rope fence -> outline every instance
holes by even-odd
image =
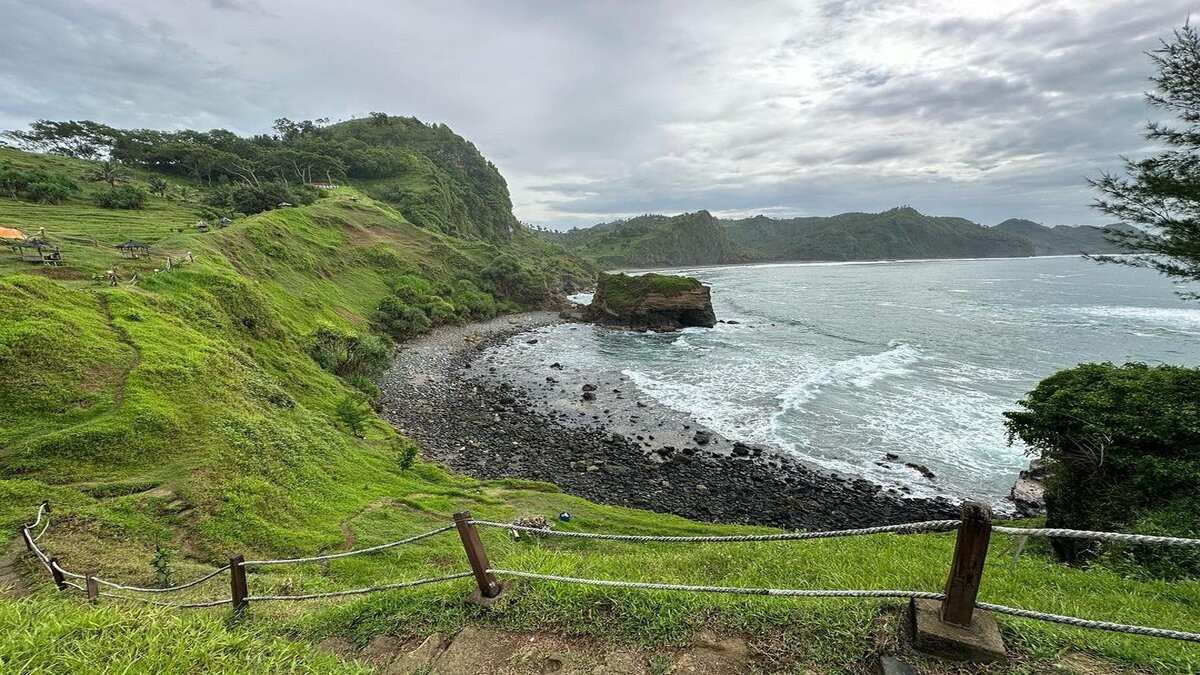
[[[85,593],[91,603],[106,598],[170,608],[208,608],[229,605],[238,613],[252,602],[295,601],[336,598],[418,587],[474,577],[477,588],[473,601],[487,603],[504,591],[496,577],[630,590],[810,598],[905,599],[935,601],[941,603],[941,622],[969,628],[975,609],[1022,618],[1051,622],[1077,627],[1200,643],[1200,633],[1078,618],[978,601],[977,597],[991,533],[1014,535],[1023,543],[1027,537],[1070,538],[1144,545],[1200,547],[1200,539],[1064,529],[993,526],[987,507],[967,502],[961,520],[935,520],[857,529],[741,535],[648,535],[563,531],[472,518],[469,512],[456,513],[453,523],[387,543],[343,552],[284,559],[245,560],[241,555],[232,556],[229,563],[188,582],[164,588],[125,585],[90,574],[79,574],[65,569],[36,543],[49,526],[50,504],[42,502],[33,522],[21,527],[20,533],[30,551],[50,574],[60,591],[73,590]],[[540,536],[635,543],[692,544],[778,542],[888,534],[907,535],[956,531],[954,555],[944,592],[878,589],[798,589],[759,587],[733,587],[582,578],[492,567],[477,528],[525,532]],[[413,544],[452,530],[457,530],[471,570],[425,578],[344,590],[298,594],[249,594],[247,568],[320,562],[375,553],[408,544]],[[168,594],[193,588],[227,572],[230,576],[230,597],[184,602],[167,602],[140,596],[100,591],[100,586],[131,593]],[[39,524],[43,526],[36,537],[31,533]]]

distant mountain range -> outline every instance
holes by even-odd
[[[1011,219],[990,228],[962,218],[927,216],[910,207],[900,207],[880,213],[847,213],[829,217],[776,219],[763,216],[732,220],[718,219],[705,210],[673,216],[647,215],[564,232],[542,232],[543,236],[561,244],[571,252],[607,268],[791,261],[834,261],[925,258],[1004,257],[1090,253],[1116,253],[1122,250],[1105,238],[1109,229],[1128,230],[1128,226],[1044,226],[1028,220]]]

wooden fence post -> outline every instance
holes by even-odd
[[[247,598],[248,594],[248,589],[244,564],[244,556],[240,554],[230,557],[231,591],[233,612],[241,612],[248,604]]]
[[[973,614],[989,545],[991,529],[991,513],[989,507],[980,503],[968,501],[963,503],[961,525],[957,532],[953,561],[945,587],[941,610],[941,620],[946,623],[967,627],[971,626]]]
[[[91,571],[86,574],[85,581],[86,592],[88,600],[92,605],[98,603],[99,591],[98,583],[95,577],[95,572]]]
[[[49,558],[49,564],[52,576],[55,583],[59,590],[66,590],[65,578],[59,566],[58,566],[56,558]]]
[[[25,544],[28,551],[33,553],[34,549],[34,545],[30,534],[27,526],[22,526],[19,531]]]
[[[481,600],[498,597],[502,589],[500,584],[496,580],[488,571],[490,565],[484,548],[477,531],[472,521],[472,517],[469,511],[454,513],[454,521],[476,581]]]

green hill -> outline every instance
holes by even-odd
[[[634,218],[561,233],[543,232],[543,235],[603,267],[641,267],[739,262],[742,258],[722,224],[708,212],[704,210],[672,216],[645,215]]]
[[[704,211],[676,216],[646,216],[558,233],[539,233],[602,267],[670,266],[746,262],[879,260],[884,259],[1003,257],[1079,253],[1110,253],[1119,250],[1105,239],[1105,231],[1100,228],[1047,227],[1028,221],[1011,220],[990,229],[962,218],[926,216],[907,206],[879,213],[847,213],[835,216],[776,219],[763,216],[732,220],[717,220]]]
[[[98,569],[105,578],[143,585],[191,579],[241,553],[252,559],[341,551],[386,542],[439,526],[462,508],[494,521],[570,510],[574,517],[563,529],[675,534],[763,532],[758,528],[693,523],[676,517],[590,504],[547,485],[518,480],[478,481],[419,460],[405,468],[410,442],[366,407],[363,429],[354,430],[340,411],[369,390],[348,361],[326,350],[330,339],[349,352],[379,339],[380,327],[413,329],[538,305],[557,290],[587,279],[590,272],[556,247],[515,226],[507,235],[470,216],[473,199],[462,198],[466,222],[417,225],[398,204],[365,195],[354,179],[303,204],[235,218],[227,227],[201,233],[190,225],[224,199],[222,179],[211,175],[128,165],[129,182],[140,188],[165,175],[174,186],[167,197],[149,196],[143,210],[115,211],[92,203],[94,162],[5,150],[0,161],[76,177],[82,186],[60,204],[39,204],[0,195],[0,224],[44,233],[63,248],[62,267],[30,265],[0,251],[0,528],[13,533],[46,498],[54,503],[50,526],[40,543],[70,570]],[[480,623],[507,630],[586,636],[601,646],[623,645],[650,660],[704,629],[747,635],[764,666],[859,672],[896,644],[902,627],[897,602],[672,594],[515,582],[490,610],[464,604],[471,580],[334,601],[255,603],[239,620],[226,620],[228,609],[167,610],[106,598],[92,608],[75,596],[55,597],[40,566],[21,554],[10,578],[0,564],[0,584],[40,589],[22,600],[0,597],[0,672],[345,672],[356,667],[313,645],[332,638],[355,650],[384,634],[404,639]],[[493,562],[510,568],[605,578],[741,586],[941,589],[953,546],[952,535],[884,536],[800,543],[679,546],[513,538],[495,530],[484,533]],[[1133,623],[1189,627],[1200,604],[1200,583],[1125,579],[1106,569],[1082,570],[1056,565],[1033,546],[1015,561],[1012,541],[996,540],[982,597],[989,601]],[[451,534],[372,555],[251,571],[251,593],[293,595],[410,580],[463,570],[463,550]],[[1047,668],[1068,651],[1083,651],[1116,664],[1179,670],[1200,668],[1200,653],[1188,645],[1004,618],[1006,634],[1021,667]],[[153,246],[149,258],[122,259],[112,245],[134,235]],[[191,601],[226,597],[229,581],[222,577],[183,593]],[[426,170],[465,194],[475,190],[449,170]],[[400,144],[391,156],[424,153]]]
[[[1009,219],[995,226],[994,230],[1025,238],[1032,242],[1034,249],[1034,255],[1071,255],[1083,253],[1096,254],[1108,254],[1127,252],[1107,239],[1107,233],[1112,230],[1126,230],[1131,229],[1119,224],[1105,227],[1081,226],[1076,227],[1064,226],[1047,227],[1029,220],[1017,219]]]

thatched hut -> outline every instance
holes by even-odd
[[[116,246],[121,253],[123,257],[134,259],[150,254],[150,246],[140,241],[130,239]]]
[[[62,257],[59,248],[48,241],[38,237],[33,237],[10,244],[10,249],[19,256],[22,261],[56,266],[62,264]]]

